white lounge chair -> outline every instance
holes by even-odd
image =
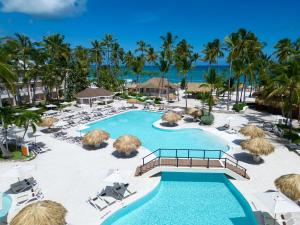
[[[97,196],[101,199],[105,201],[108,205],[111,205],[115,203],[116,202],[116,198],[112,196],[115,194],[113,193],[108,194],[107,192],[107,188],[101,192],[98,192]]]
[[[36,191],[31,190],[29,191],[28,191],[18,195],[16,199],[17,203],[16,205],[18,206],[22,206],[25,205],[30,202],[37,200],[43,199],[44,196],[43,195],[41,191],[40,190]]]
[[[128,189],[129,184],[125,184],[115,183],[114,186],[114,190],[119,197],[120,199],[124,199],[131,196],[132,195],[136,193],[136,191],[133,192]]]
[[[92,206],[100,211],[101,211],[107,207],[109,205],[106,202],[97,196],[93,198],[89,197],[88,200],[88,201]]]

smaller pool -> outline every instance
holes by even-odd
[[[2,208],[0,205],[0,222],[5,222],[7,218],[7,215],[11,206],[12,202],[12,198],[7,194],[3,193],[2,196],[2,202],[0,202],[1,205],[2,203]]]

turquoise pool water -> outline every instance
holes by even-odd
[[[2,196],[2,202],[0,202],[1,205],[2,203],[2,209],[0,211],[0,222],[5,222],[6,218],[12,203],[12,200],[10,196],[6,194],[3,193]]]
[[[195,149],[218,150],[228,150],[226,143],[218,138],[218,137],[198,129],[163,130],[152,126],[153,123],[161,118],[162,114],[160,113],[136,110],[123,113],[103,120],[88,124],[89,127],[81,132],[86,132],[98,128],[102,129],[110,133],[111,137],[115,139],[124,134],[129,134],[137,136],[141,141],[143,146],[153,151],[159,148]],[[193,152],[194,156],[204,154],[201,152]],[[205,156],[216,156],[216,152]],[[176,153],[169,151],[168,155]],[[185,152],[181,152],[181,154],[188,154]]]
[[[104,225],[192,225],[258,225],[248,203],[240,193],[229,181],[223,174],[183,173],[163,173],[161,182],[157,188],[141,199],[118,211],[101,224]]]

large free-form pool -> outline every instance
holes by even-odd
[[[162,114],[154,112],[136,110],[127,112],[102,120],[88,124],[89,128],[83,130],[84,133],[97,128],[102,129],[110,133],[111,137],[115,139],[124,134],[129,134],[137,136],[141,141],[143,146],[153,151],[159,148],[194,149],[217,150],[228,150],[227,146],[225,142],[217,137],[200,129],[190,129],[168,130],[164,130],[154,127],[152,124],[161,118]]]
[[[187,173],[162,173],[162,179],[157,188],[141,199],[128,206],[118,211],[106,220],[102,225],[193,225],[258,225],[248,203],[240,193],[223,174]]]

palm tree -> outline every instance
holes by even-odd
[[[6,145],[4,148],[3,141],[0,141],[0,148],[2,152],[2,156],[5,158],[11,157],[9,156],[12,154],[10,154],[8,146],[8,142],[7,138],[8,132],[8,127],[14,123],[14,119],[13,115],[14,111],[13,108],[9,107],[1,107],[0,110],[0,120],[2,121],[2,125],[4,132],[4,137]]]
[[[103,57],[102,54],[102,48],[101,50],[102,45],[100,41],[96,40],[92,42],[91,41],[92,47],[90,50],[90,56],[91,62],[95,64],[96,77],[99,78],[100,74],[100,68],[102,64]]]
[[[23,139],[24,139],[27,132],[30,126],[32,129],[34,134],[36,131],[38,122],[39,123],[41,123],[41,117],[39,114],[32,112],[28,111],[24,111],[17,117],[15,122],[18,127],[23,127],[25,130],[23,135]]]
[[[224,54],[222,50],[222,45],[219,39],[216,39],[211,42],[208,42],[205,46],[204,50],[202,52],[204,55],[203,61],[208,62],[209,64],[209,69],[210,69],[212,64],[217,64],[218,66],[218,60],[219,58],[224,56]]]
[[[160,54],[157,65],[158,65],[159,70],[161,73],[161,80],[159,84],[159,97],[161,97],[161,91],[165,84],[163,84],[165,77],[166,74],[169,70],[170,66],[170,62],[167,58],[165,50],[164,52],[163,50]],[[167,93],[167,97],[169,101],[169,93]],[[162,88],[160,88],[161,86]]]
[[[136,56],[138,57],[134,57],[132,62],[131,63],[131,68],[133,72],[136,76],[136,83],[139,83],[139,77],[142,73],[144,69],[145,64],[145,60],[144,57],[140,56]]]
[[[147,52],[150,46],[149,45],[144,42],[146,41],[141,40],[137,42],[138,48],[137,47],[136,52],[140,52],[142,54],[139,56],[144,57],[144,53]]]
[[[290,60],[292,56],[293,57],[296,52],[295,46],[290,39],[286,38],[285,39],[279,40],[277,44],[274,46],[276,50],[275,53],[277,58],[279,62],[284,62]]]
[[[192,46],[188,44],[188,42],[184,39],[178,43],[175,50],[175,63],[177,70],[180,73],[178,74],[182,74],[186,82],[185,83],[185,100],[186,111],[187,109],[187,97],[188,99],[187,86],[188,82],[187,77],[188,72],[192,69],[193,63],[197,60],[194,55],[192,50]]]
[[[154,49],[155,48],[149,47],[147,51],[146,61],[152,64],[155,64],[157,60],[158,57]]]

